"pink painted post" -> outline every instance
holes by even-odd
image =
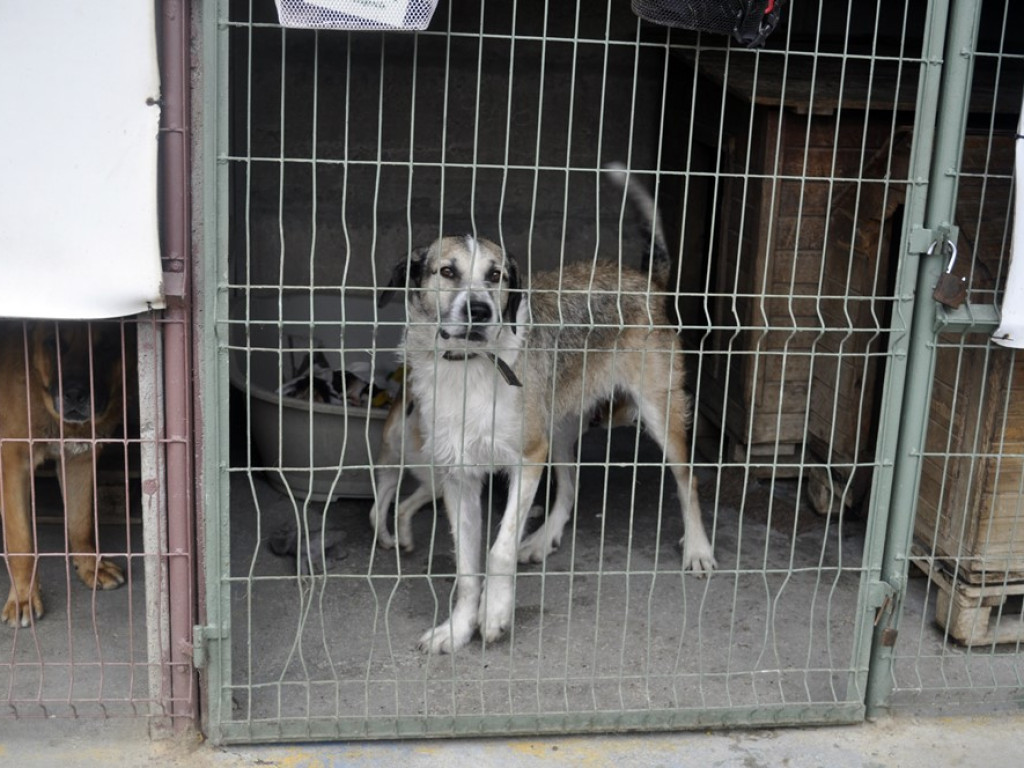
[[[163,338],[168,534],[168,586],[170,597],[171,714],[177,731],[193,725],[197,712],[197,679],[192,664],[192,632],[195,621],[194,503],[191,402],[192,382],[190,318],[191,302],[189,274],[191,233],[190,210],[190,55],[191,3],[187,0],[161,0],[160,9],[162,96],[161,125],[162,154],[164,287],[167,303],[163,325]]]

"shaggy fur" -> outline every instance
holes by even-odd
[[[700,575],[715,568],[712,548],[703,526],[695,482],[690,471],[686,435],[689,406],[683,387],[682,350],[666,312],[664,296],[651,291],[663,287],[669,266],[657,216],[653,217],[651,267],[645,272],[605,261],[572,263],[560,271],[533,274],[527,295],[515,260],[496,243],[472,236],[444,237],[396,266],[391,285],[405,288],[408,319],[404,350],[421,454],[434,467],[432,481],[440,484],[456,547],[456,598],[450,618],[423,634],[419,647],[428,652],[451,652],[466,644],[478,628],[486,642],[495,641],[511,626],[516,565],[527,518],[545,466],[551,458],[564,464],[581,424],[603,403],[625,394],[635,405],[643,426],[663,448],[677,484],[685,530],[682,566]],[[509,477],[508,499],[497,537],[486,560],[486,579],[481,579],[482,485],[486,475],[498,471]],[[547,551],[569,515],[564,508],[534,535],[538,548]],[[637,207],[654,216],[653,202],[637,184],[626,187]]]
[[[393,549],[396,541],[404,552],[411,553],[414,549],[412,518],[419,510],[442,495],[442,474],[436,472],[424,450],[423,438],[414,401],[403,390],[403,396],[393,402],[383,428],[380,447],[376,459],[376,500],[370,512],[370,520],[378,545],[385,549]],[[621,398],[615,403],[605,402],[579,425],[570,422],[553,434],[550,463],[556,479],[556,493],[551,512],[537,530],[525,538],[519,548],[518,557],[520,563],[540,562],[560,546],[564,528],[570,518],[575,497],[575,474],[571,469],[574,459],[573,447],[577,434],[591,427],[608,428],[635,424],[637,417],[636,409],[630,401]],[[393,538],[388,528],[387,519],[399,487],[403,469],[408,470],[417,483],[413,493],[399,503],[396,511]],[[529,517],[539,517],[544,513],[543,507],[533,507]]]

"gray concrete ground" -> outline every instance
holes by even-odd
[[[237,474],[232,505],[233,589],[239,590],[233,618],[233,719],[272,722],[276,716],[325,718],[367,710],[371,718],[445,716],[444,707],[477,707],[481,713],[552,711],[553,702],[592,706],[606,693],[615,705],[738,706],[771,705],[779,695],[789,702],[826,703],[848,700],[847,675],[864,521],[850,520],[841,529],[808,512],[794,482],[768,482],[701,469],[701,490],[722,571],[711,580],[679,579],[675,543],[680,530],[671,489],[664,501],[664,520],[654,517],[662,487],[657,470],[615,466],[606,487],[602,469],[592,469],[582,486],[573,535],[543,568],[529,565],[517,605],[515,638],[486,651],[475,641],[453,662],[427,659],[413,647],[450,587],[450,543],[425,511],[416,520],[419,549],[404,559],[373,549],[365,517],[368,501],[343,502],[329,508],[328,525],[344,531],[344,551],[310,601],[300,593],[292,560],[268,553],[266,538],[294,509],[258,475]],[[1019,765],[1017,742],[1024,715],[886,720],[862,726],[633,736],[322,744],[269,747],[213,747],[194,738],[149,741],[146,717],[97,720],[104,714],[146,713],[147,687],[142,573],[134,568],[129,588],[94,596],[74,581],[58,556],[43,563],[49,592],[48,615],[35,631],[4,635],[5,655],[20,665],[1,680],[10,697],[20,701],[0,724],[0,765],[134,765],[431,766],[479,765],[626,766],[687,765],[890,766]],[[1016,711],[1005,700],[1019,697],[1019,656],[983,651],[973,655],[942,642],[922,579],[917,579],[905,606],[899,695],[916,699],[922,711],[954,713],[975,694],[1002,699],[1003,712]],[[452,680],[452,672],[472,695],[428,697],[431,686]],[[124,526],[104,530],[105,549],[116,552],[129,548]],[[517,681],[542,682],[526,697],[508,692],[511,670]],[[602,688],[586,665],[615,670],[615,686]],[[557,683],[567,663],[585,695]],[[600,439],[584,450],[584,460],[606,460]],[[381,615],[388,620],[377,644],[366,627]],[[648,674],[645,685],[631,686],[631,668]],[[334,677],[356,685],[352,691],[327,685]],[[43,713],[31,703],[42,696],[50,703]],[[59,538],[60,525],[48,525],[46,535]],[[551,647],[560,669],[548,669]],[[622,642],[638,631],[641,644]],[[416,695],[402,696],[405,683]]]
[[[1019,735],[1024,727],[1024,714],[1000,717],[915,719],[894,718],[858,726],[818,728],[580,738],[349,743],[263,747],[214,747],[191,738],[149,741],[142,721],[6,721],[0,731],[0,765],[24,768],[67,766],[155,765],[172,767],[210,768],[259,765],[293,768],[401,766],[405,768],[453,768],[458,766],[524,768],[543,765],[555,768],[656,768],[660,766],[741,766],[745,768],[951,768],[958,765],[1009,768],[1021,765]]]
[[[448,524],[425,509],[415,519],[416,550],[404,555],[375,548],[366,519],[368,500],[341,501],[328,508],[325,523],[345,537],[340,559],[328,559],[326,577],[301,582],[295,578],[295,560],[271,555],[266,540],[283,524],[307,514],[319,525],[323,504],[304,508],[265,483],[261,474],[236,473],[232,488],[232,719],[259,727],[280,718],[415,718],[460,715],[526,715],[695,708],[702,709],[815,705],[848,702],[863,522],[840,527],[814,515],[797,495],[795,483],[763,483],[736,471],[699,470],[707,521],[721,570],[709,580],[681,574],[677,544],[682,528],[674,482],[660,466],[660,450],[623,428],[609,445],[600,429],[586,435],[576,515],[560,547],[545,563],[521,566],[516,586],[516,611],[512,637],[485,648],[478,639],[451,657],[426,657],[415,648],[420,634],[446,617],[454,567]],[[497,483],[490,507],[500,509],[503,490]]]

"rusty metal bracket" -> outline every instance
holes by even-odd
[[[881,636],[881,644],[885,647],[894,647],[899,631],[891,626],[896,613],[900,592],[896,586],[884,581],[872,582],[869,588],[869,595],[870,605],[876,609],[873,624],[874,628],[882,627]]]

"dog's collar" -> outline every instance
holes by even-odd
[[[492,352],[468,353],[460,353],[449,350],[444,352],[442,356],[445,360],[452,361],[462,361],[471,359],[482,355],[488,359],[496,366],[506,383],[511,386],[522,387],[522,384],[511,367],[503,360]]]

